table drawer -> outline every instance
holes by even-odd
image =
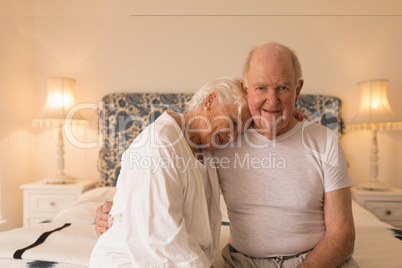
[[[389,221],[391,220],[398,221],[402,221],[402,202],[389,202],[371,201],[367,201],[364,206],[381,220]]]
[[[29,211],[32,212],[57,212],[69,206],[76,200],[76,196],[73,194],[51,195],[52,194],[30,194],[29,197]]]

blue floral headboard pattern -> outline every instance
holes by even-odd
[[[101,186],[115,186],[119,174],[121,165],[120,162],[121,156],[135,138],[144,128],[155,120],[160,115],[168,109],[179,112],[184,112],[187,103],[193,95],[188,93],[113,93],[107,95],[103,98],[99,113],[99,133],[103,144],[100,150],[98,162],[98,168],[101,174]],[[302,93],[296,106],[306,114],[310,115],[314,121],[326,126],[335,132],[340,136],[344,130],[343,121],[341,117],[341,100],[336,97],[321,95],[303,95]]]
[[[331,96],[323,95],[317,95],[301,94],[297,103],[295,106],[300,110],[311,117],[314,122],[317,122],[327,127],[336,133],[337,133],[339,138],[342,136],[344,129],[344,124],[341,113],[342,102],[339,98]]]

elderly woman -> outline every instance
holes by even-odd
[[[238,79],[222,78],[208,83],[198,90],[190,101],[188,113],[183,114],[165,112],[139,135],[122,156],[122,168],[117,183],[117,190],[110,213],[114,220],[113,226],[99,238],[92,252],[90,263],[92,267],[210,267],[216,257],[220,234],[221,217],[219,202],[219,183],[210,151],[235,140],[238,133],[244,131],[246,122],[250,119],[246,96]]]

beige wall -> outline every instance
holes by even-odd
[[[34,134],[32,128],[32,121],[34,109],[35,68],[34,55],[34,19],[32,15],[34,11],[34,2],[2,1],[0,9],[0,105],[0,160],[1,198],[1,216],[8,221],[0,227],[0,231],[20,226],[22,222],[22,192],[19,188],[21,184],[32,181],[34,177],[34,168],[32,164],[32,150],[34,142]]]
[[[193,92],[208,80],[225,75],[241,75],[241,67],[248,51],[253,45],[268,41],[277,41],[285,44],[297,51],[303,66],[305,83],[303,93],[317,93],[339,96],[343,101],[343,110],[346,123],[350,122],[357,110],[356,105],[359,95],[356,83],[363,80],[388,77],[390,103],[402,121],[402,106],[398,104],[402,99],[402,83],[400,67],[402,60],[402,17],[390,16],[291,16],[287,15],[402,14],[402,4],[396,0],[383,3],[373,0],[343,1],[246,1],[136,1],[123,0],[117,1],[56,1],[36,0],[35,11],[35,115],[43,107],[46,96],[46,77],[63,76],[76,79],[76,99],[80,102],[97,102],[107,93],[124,91],[183,92]],[[402,133],[383,133],[379,134],[381,179],[402,187],[402,168],[397,159],[402,157]],[[356,184],[368,178],[370,133],[362,132],[348,134],[342,140],[350,165],[350,172]],[[36,130],[34,149],[35,157],[32,161],[34,168],[34,179],[40,179],[55,173],[55,130]],[[83,150],[66,143],[66,172],[81,179],[98,179],[96,167],[98,148]],[[79,130],[81,138],[86,141],[96,140],[97,130],[96,113],[88,110],[84,114],[89,120],[89,127],[85,130]],[[191,14],[212,15],[238,15],[251,14],[284,16],[130,16],[130,15],[187,15]]]

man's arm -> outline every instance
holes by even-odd
[[[303,263],[299,267],[303,268],[308,267],[339,267],[347,256],[348,257],[353,251],[355,236],[355,232],[352,212],[350,188],[345,188],[325,193],[324,198],[324,213],[326,228],[326,232],[324,237],[311,252]]]

